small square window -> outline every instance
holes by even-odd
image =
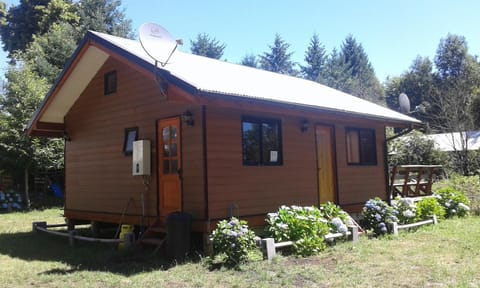
[[[117,76],[116,71],[112,71],[110,72],[109,72],[104,75],[104,95],[108,95],[116,92],[117,90]]]
[[[371,129],[347,128],[346,131],[347,161],[349,165],[377,165],[376,148],[376,142],[375,131]]]
[[[129,128],[125,129],[124,143],[123,150],[124,154],[127,155],[132,155],[133,151],[133,142],[137,140],[138,134],[138,128],[136,127],[132,128]]]

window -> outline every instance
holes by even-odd
[[[138,128],[136,127],[132,128],[129,128],[125,129],[124,143],[123,150],[124,154],[127,155],[132,155],[133,151],[133,142],[137,140],[138,132]]]
[[[347,128],[346,131],[347,160],[348,164],[355,165],[377,165],[376,150],[376,143],[375,130],[370,129]]]
[[[280,120],[262,119],[246,117],[242,119],[242,131],[243,153],[243,161],[244,165],[282,165],[281,133]]]
[[[110,72],[109,72],[104,75],[104,95],[108,95],[116,92],[117,90],[117,76],[116,71],[112,71]]]

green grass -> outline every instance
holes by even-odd
[[[435,226],[426,226],[411,232],[401,231],[399,238],[368,239],[363,236],[358,244],[342,243],[330,247],[319,256],[302,258],[278,256],[272,263],[256,260],[242,266],[240,270],[210,269],[202,259],[172,266],[157,256],[152,256],[146,251],[119,251],[108,245],[81,243],[71,248],[66,238],[31,232],[31,223],[35,221],[46,221],[50,223],[63,223],[62,209],[49,209],[24,213],[0,214],[0,287],[204,287],[381,287],[480,287],[480,217],[446,220]]]

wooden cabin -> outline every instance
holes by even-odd
[[[250,225],[263,225],[266,213],[275,211],[282,205],[317,205],[322,202],[333,201],[349,211],[359,211],[367,199],[378,196],[384,199],[388,197],[388,182],[386,170],[386,127],[409,127],[421,124],[418,120],[314,82],[177,51],[165,66],[157,65],[142,48],[140,42],[89,31],[28,125],[28,135],[47,137],[65,137],[65,217],[72,221],[90,221],[147,225],[175,211],[192,214],[192,231],[209,233],[217,221],[233,215],[249,221]],[[132,176],[132,144],[133,140],[149,140],[151,144],[151,176]]]

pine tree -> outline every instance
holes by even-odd
[[[210,38],[207,34],[203,33],[198,34],[195,40],[190,40],[191,48],[191,52],[196,55],[199,55],[215,59],[220,59],[223,55],[226,45],[221,43],[214,38]]]
[[[320,42],[317,34],[314,34],[310,40],[310,44],[306,51],[304,60],[308,64],[305,66],[301,66],[302,76],[307,79],[311,80],[315,80],[319,77],[320,73],[324,67],[326,61],[325,48]]]
[[[274,44],[269,47],[270,51],[266,52],[259,56],[260,68],[265,70],[283,74],[296,75],[297,73],[294,69],[294,64],[291,60],[291,56],[294,52],[288,52],[290,45],[283,40],[279,34],[276,34],[275,37]]]

